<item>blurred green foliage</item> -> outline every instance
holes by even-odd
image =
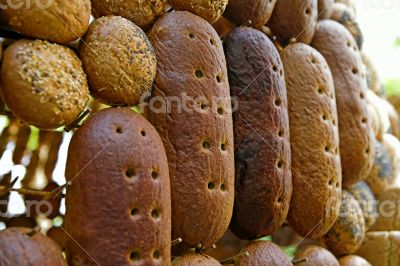
[[[387,95],[392,95],[396,94],[400,95],[400,79],[390,79],[385,82],[385,90]]]

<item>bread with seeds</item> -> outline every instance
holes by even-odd
[[[103,103],[110,105],[119,105],[132,106],[137,104],[144,99],[147,94],[150,90],[155,76],[157,61],[152,46],[143,30],[128,20],[117,16],[106,16],[96,20],[90,27],[79,50],[79,55],[82,61],[84,69],[88,76],[92,96]]]
[[[273,266],[293,266],[290,260],[281,250],[277,245],[269,241],[263,241],[259,240],[261,241],[256,241],[252,242],[241,251],[241,253],[249,252],[249,256],[243,255],[238,257],[233,266],[249,266],[247,265],[256,266],[262,266],[266,265]]]
[[[339,147],[338,119],[337,115],[335,91],[331,72],[325,59],[317,50],[303,43],[297,43],[288,47],[281,56],[284,66],[288,100],[289,123],[292,159],[292,167],[293,193],[288,218],[289,225],[300,235],[315,239],[324,235],[334,223],[339,212],[342,180]]]
[[[95,113],[75,132],[69,146],[66,169],[66,180],[71,184],[67,187],[66,200],[65,229],[69,236],[66,243],[66,253],[69,265],[73,266],[84,265],[117,265],[121,266],[140,265],[170,265],[171,233],[170,185],[167,159],[162,141],[153,126],[142,116],[127,108],[119,109],[105,109]]]
[[[296,263],[296,266],[339,266],[339,263],[335,257],[331,252],[324,248],[319,246],[311,245],[306,245],[308,246],[304,246],[297,250],[295,255],[294,260],[306,259],[306,262]]]
[[[221,263],[220,263],[216,260],[210,256],[206,255],[198,254],[187,254],[185,255],[177,258],[172,262],[172,266],[221,266]]]
[[[174,9],[177,10],[189,11],[201,17],[207,21],[212,24],[217,21],[222,14],[225,10],[227,3],[228,5],[228,0],[169,0],[169,2]]]
[[[277,50],[269,39],[260,31],[247,27],[240,27],[232,30],[225,40],[225,44],[231,94],[237,103],[238,110],[233,113],[234,125],[235,160],[235,207],[230,227],[233,233],[240,238],[252,240],[271,234],[285,222],[289,207],[292,192],[291,159],[289,136],[289,124],[286,89],[282,63]]]
[[[70,124],[77,118],[84,108],[89,98],[89,94],[87,78],[82,68],[81,62],[74,52],[69,48],[56,44],[52,44],[46,41],[21,39],[10,46],[5,51],[3,61],[1,68],[1,82],[2,96],[6,104],[12,113],[19,119],[28,124],[44,129],[53,129]]]
[[[373,192],[369,186],[365,181],[360,181],[354,185],[349,188],[349,191],[354,197],[358,202],[363,212],[365,223],[366,231],[375,224],[378,213],[377,203],[376,198]]]

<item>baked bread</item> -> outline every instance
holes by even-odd
[[[307,44],[311,43],[314,34],[318,16],[318,0],[279,0],[276,4],[271,17],[267,25],[280,42],[284,44],[290,43],[291,39],[295,39],[299,42],[302,42]]]
[[[365,226],[367,231],[371,226],[375,224],[378,213],[377,202],[375,196],[373,192],[369,186],[365,181],[360,181],[354,185],[349,188],[349,191],[358,202],[363,212],[365,222]]]
[[[45,216],[49,219],[53,219],[60,215],[60,209],[62,197],[60,192],[59,194],[53,196],[48,199],[43,199],[43,196],[29,195],[25,195],[24,198],[28,203],[26,204],[27,210],[27,216],[36,217],[40,215]],[[51,180],[41,191],[52,192],[59,188],[58,184]]]
[[[8,23],[13,29],[28,37],[47,40],[52,42],[61,43],[69,43],[83,36],[88,29],[91,12],[91,5],[90,0],[62,0],[40,1],[30,1],[23,4],[20,2],[12,6],[12,2],[5,0],[0,0],[2,7],[2,19]]]
[[[191,253],[190,253],[177,258],[172,262],[172,266],[221,266],[221,264],[216,260],[210,256],[206,255]]]
[[[128,266],[133,264],[150,265],[170,265],[171,233],[170,184],[168,170],[167,158],[160,138],[153,126],[140,115],[127,108],[120,109],[105,109],[94,114],[74,133],[69,146],[66,169],[66,177],[68,184],[66,198],[65,230],[71,236],[67,238],[66,247],[66,253],[69,265],[109,265]]]
[[[369,89],[366,94],[368,110],[372,129],[377,140],[382,141],[383,135],[384,134],[389,131],[390,127],[389,114],[387,106],[385,104],[385,100],[376,95],[373,91]]]
[[[131,21],[138,26],[144,29],[146,29],[154,23],[164,12],[167,0],[113,0],[111,4],[109,0],[91,0],[93,12],[93,15],[97,18],[104,16],[111,15],[120,16],[125,18]]]
[[[89,98],[89,93],[87,79],[82,67],[81,62],[74,52],[69,48],[56,44],[52,44],[46,41],[22,39],[9,46],[5,51],[1,69],[1,86],[3,98],[8,107],[15,116],[26,123],[44,129],[52,129],[67,125],[73,122],[79,115],[84,108]]]
[[[281,56],[284,67],[288,99],[290,137],[292,156],[292,166],[293,192],[289,210],[288,221],[291,227],[301,236],[313,239],[323,236],[334,223],[339,213],[342,181],[339,148],[338,120],[336,106],[335,91],[332,76],[327,63],[321,54],[313,48],[303,43],[297,43],[289,46]]]
[[[365,179],[371,169],[374,156],[374,152],[373,133],[368,120],[368,112],[366,98],[367,87],[364,74],[360,55],[354,40],[350,33],[340,24],[331,20],[323,20],[318,22],[316,32],[312,44],[325,58],[332,72],[336,94],[337,108],[339,119],[340,150],[343,182],[343,186],[347,187],[358,182],[360,180]]]
[[[161,135],[167,152],[171,178],[172,202],[172,239],[183,238],[183,246],[208,248],[221,238],[227,229],[232,216],[234,189],[233,133],[231,111],[231,103],[225,57],[220,39],[210,24],[200,17],[185,11],[176,11],[167,14],[157,21],[148,35],[153,45],[159,62],[151,99],[146,114]],[[170,110],[163,111],[162,107],[152,104],[153,99],[164,107],[171,106]],[[176,58],[184,58],[184,61],[177,61]],[[187,104],[184,110],[181,103]]]
[[[256,266],[262,266],[266,265],[271,266],[293,266],[289,258],[281,250],[278,246],[271,242],[267,241],[263,241],[259,240],[261,241],[256,241],[252,242],[241,251],[242,253],[247,252],[249,253],[249,256],[243,256],[245,255],[239,257],[234,264],[234,266],[249,266],[247,265]]]
[[[84,39],[84,43],[80,45],[79,53],[84,69],[88,76],[92,96],[103,103],[110,105],[137,105],[150,90],[156,73],[156,58],[152,46],[143,30],[128,20],[121,17],[113,16],[107,16],[98,19],[91,25]]]
[[[368,261],[363,258],[359,256],[353,255],[349,255],[339,259],[339,262],[340,266],[372,266]]]
[[[344,4],[340,3],[334,3],[333,8],[332,14],[331,15],[331,19],[336,21],[340,23],[346,27],[346,28],[352,35],[356,41],[358,47],[361,51],[364,40],[364,37],[356,18],[354,10]]]
[[[371,227],[371,231],[393,231],[400,230],[400,187],[393,187],[388,189],[378,197],[379,207],[379,212],[377,215],[376,223]]]
[[[270,18],[273,10],[277,1],[278,0],[229,0],[228,4],[225,11],[223,15],[236,25],[241,25],[250,21],[252,26],[256,28],[260,28],[266,24]]]
[[[304,246],[297,250],[296,254],[295,255],[294,260],[303,259],[308,259],[304,262],[294,264],[298,266],[339,266],[339,263],[335,257],[331,252],[324,248],[319,246],[311,245],[307,245],[309,246]]]
[[[238,110],[233,113],[234,125],[235,167],[235,203],[233,215],[230,227],[233,233],[243,239],[253,240],[271,234],[285,222],[289,207],[292,192],[291,161],[289,137],[289,125],[286,88],[283,72],[283,66],[277,50],[269,39],[260,31],[247,27],[240,27],[232,30],[225,40],[225,47],[232,98],[238,101]]]
[[[373,92],[379,96],[383,96],[384,94],[383,86],[382,86],[378,72],[378,71],[372,61],[365,52],[361,52],[363,64],[365,65],[366,69],[366,73],[368,85],[368,88],[373,91]]]
[[[224,11],[228,3],[228,0],[215,0],[211,1],[207,0],[169,0],[169,2],[174,9],[177,10],[189,11],[201,17],[207,21],[212,24],[217,21]]]
[[[333,11],[334,0],[318,0],[318,19],[320,20],[324,19],[328,19],[330,18]]]

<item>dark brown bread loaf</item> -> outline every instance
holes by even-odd
[[[212,246],[216,241],[222,237],[228,226],[232,215],[234,190],[234,176],[233,135],[229,89],[225,58],[221,42],[216,32],[209,23],[197,16],[185,11],[175,11],[167,14],[157,21],[148,35],[153,44],[159,63],[152,96],[165,104],[172,106],[171,110],[162,111],[154,106],[150,106],[147,111],[147,115],[162,137],[168,156],[171,179],[172,201],[173,239],[182,238],[184,245],[193,246],[200,244],[205,248]],[[184,109],[176,104],[176,97],[180,100],[177,104],[184,103],[184,97],[192,97],[193,101]],[[186,58],[182,61],[177,61],[176,58]]]
[[[94,114],[74,133],[69,147],[66,171],[67,182],[73,182],[67,188],[66,203],[65,230],[72,236],[67,239],[66,250],[69,265],[116,265],[120,266],[137,265],[170,265],[171,232],[170,187],[167,159],[162,142],[153,126],[140,115],[127,108],[125,109],[105,109]]]
[[[363,212],[365,223],[366,230],[368,230],[371,226],[375,224],[377,215],[378,215],[377,202],[375,196],[373,192],[369,186],[365,181],[360,181],[354,185],[349,188],[349,191],[354,197],[358,202]]]
[[[41,234],[36,232],[32,229],[20,227],[21,228],[11,228],[0,231],[0,250],[0,265],[5,266],[26,266],[30,265],[39,266],[68,266],[62,254],[61,250],[55,242],[49,238]]]
[[[320,53],[306,44],[296,43],[288,47],[282,55],[287,89],[292,159],[292,165],[293,193],[288,218],[289,224],[299,235],[314,239],[318,238],[324,235],[334,223],[339,212],[341,195],[341,185],[342,181],[339,148],[338,120],[337,116],[335,94],[332,76],[326,61]]]
[[[172,262],[172,266],[221,266],[221,264],[216,260],[210,256],[206,255],[196,254],[186,254],[186,255],[179,257]]]
[[[315,30],[318,14],[318,0],[279,0],[276,4],[271,17],[267,25],[280,42],[284,44],[288,43],[293,38],[300,42],[307,43],[307,44],[311,43]]]
[[[271,242],[267,241],[253,241],[246,247],[241,252],[248,252],[250,256],[240,256],[234,264],[236,266],[266,266],[264,265],[273,266],[293,266],[290,260],[281,250],[278,246]]]
[[[237,99],[239,109],[234,114],[235,172],[235,204],[233,216],[230,227],[234,234],[243,239],[255,239],[272,233],[284,223],[288,212],[292,190],[292,184],[290,164],[289,123],[288,117],[286,88],[283,73],[283,66],[277,50],[269,39],[260,31],[246,27],[241,27],[232,31],[225,40],[226,54],[232,98]]]
[[[334,3],[332,14],[330,19],[334,20],[340,23],[345,26],[348,31],[349,31],[356,41],[358,48],[361,50],[364,41],[364,37],[359,25],[357,21],[356,20],[355,14],[350,7],[347,6],[341,3]]]
[[[373,133],[368,120],[368,112],[366,98],[367,85],[366,84],[364,71],[362,66],[361,57],[354,40],[350,33],[340,24],[334,21],[328,20],[323,20],[318,23],[312,45],[324,56],[332,72],[335,88],[339,121],[340,151],[342,168],[343,186],[347,187],[361,180],[366,178],[372,166],[374,155]]]
[[[2,7],[7,7],[2,9],[2,17],[12,28],[26,36],[34,38],[43,39],[58,43],[68,43],[83,36],[88,28],[91,12],[91,5],[90,0],[62,0],[40,1],[29,1],[21,2],[4,0],[0,0]]]
[[[318,15],[319,15],[318,19],[329,19],[331,16],[333,10],[334,0],[318,0]]]
[[[340,266],[372,266],[368,261],[363,258],[359,256],[353,255],[349,255],[339,259],[339,262]]]
[[[324,248],[318,246],[310,245],[308,246],[304,246],[298,250],[297,250],[296,254],[294,258],[295,260],[300,259],[307,259],[307,261],[305,262],[297,263],[296,266],[339,266],[339,263],[333,254],[329,251]]]
[[[267,23],[270,18],[274,8],[277,0],[229,0],[224,16],[237,25],[241,25],[248,22],[250,20],[252,26],[257,28],[263,26]]]
[[[228,0],[212,0],[214,1],[206,0],[169,0],[169,2],[175,10],[182,10],[191,12],[201,17],[207,21],[212,24],[217,21],[222,14],[225,10],[227,3],[228,5]]]

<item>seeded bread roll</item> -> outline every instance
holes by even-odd
[[[68,43],[83,36],[88,29],[91,12],[91,5],[90,0],[62,0],[40,1],[18,2],[13,2],[6,0],[0,0],[1,5],[7,7],[2,9],[2,18],[15,30],[28,37],[47,40],[58,43]]]
[[[361,50],[364,41],[364,37],[356,18],[354,11],[349,7],[341,3],[334,3],[333,8],[332,14],[331,15],[331,19],[336,21],[340,23],[346,27],[346,28],[352,35],[356,41],[358,48]]]
[[[376,222],[376,218],[378,214],[377,203],[375,196],[373,192],[369,186],[365,181],[360,181],[354,185],[349,188],[349,191],[359,203],[362,210],[365,222],[366,230],[367,230]]]
[[[135,105],[139,103],[142,96],[150,91],[156,71],[156,58],[152,46],[143,30],[128,20],[121,17],[113,16],[107,16],[98,19],[91,25],[80,48],[79,54],[83,64],[84,69],[88,76],[92,96],[96,99],[108,105]]]
[[[334,0],[318,0],[318,15],[319,15],[318,19],[320,20],[324,19],[328,19],[330,18],[333,11]]]
[[[53,266],[67,266],[66,262],[62,254],[61,250],[55,242],[49,238],[41,234],[34,231],[33,229],[20,227],[21,228],[10,228],[0,231],[0,242],[3,243],[0,247],[0,265],[5,266],[13,266],[17,265],[21,266],[30,265]]]
[[[339,259],[340,266],[372,266],[368,261],[363,258],[359,256],[353,255],[349,255]]]
[[[69,148],[66,169],[66,176],[67,182],[73,182],[67,187],[66,204],[65,229],[69,236],[66,243],[66,254],[70,265],[117,265],[121,266],[136,265],[170,265],[171,231],[170,186],[167,159],[162,142],[154,127],[140,115],[127,108],[122,109],[106,109],[93,114],[73,135]]]
[[[276,4],[271,17],[267,25],[280,42],[287,44],[293,37],[299,42],[307,43],[307,44],[311,43],[315,30],[318,13],[318,0],[279,0]]]
[[[364,241],[357,254],[362,257],[369,261],[373,266],[389,266],[400,265],[400,231],[392,231],[390,232],[368,232]]]
[[[334,223],[339,213],[342,181],[339,151],[339,137],[337,125],[338,121],[336,107],[335,93],[332,76],[326,61],[320,53],[306,44],[297,43],[288,47],[282,55],[282,59],[284,67],[288,98],[290,133],[292,156],[293,193],[288,218],[289,224],[299,235],[314,239],[318,238],[324,235]]]
[[[234,188],[233,132],[232,126],[231,103],[225,58],[221,42],[217,34],[210,24],[201,18],[186,11],[176,11],[165,15],[155,23],[149,35],[155,49],[159,63],[151,101],[146,111],[148,117],[162,137],[168,156],[171,177],[172,201],[173,239],[182,238],[184,246],[209,248],[221,238],[228,227],[232,215]],[[156,104],[152,105],[153,99],[163,106],[173,106],[170,110],[163,110]],[[185,60],[177,62],[177,58],[185,58]],[[187,105],[182,108],[181,103]]]
[[[216,260],[210,256],[206,255],[198,254],[186,254],[186,255],[179,257],[172,262],[172,266],[221,266],[221,264]]]
[[[355,253],[361,245],[364,239],[366,231],[363,212],[358,202],[350,193],[343,189],[342,194],[342,200],[340,208],[340,215],[334,224],[328,232],[323,238],[323,242],[331,252],[337,256],[341,256]]]
[[[371,231],[393,231],[400,230],[400,188],[398,187],[388,188],[378,199],[379,205],[379,214],[378,212],[376,223],[372,226]]]
[[[113,0],[111,4],[109,0],[91,0],[93,11],[93,15],[97,18],[104,16],[110,15],[121,16],[131,21],[138,26],[144,29],[146,29],[150,26],[163,14],[165,7],[167,1],[165,0],[123,0]]]
[[[339,119],[340,152],[341,158],[343,182],[343,186],[347,187],[358,182],[360,180],[365,179],[371,169],[374,156],[374,152],[373,133],[368,120],[368,112],[366,99],[366,92],[367,88],[360,55],[357,48],[354,40],[350,33],[339,23],[329,20],[323,20],[318,23],[316,33],[314,37],[312,45],[324,56],[332,72],[336,94],[337,107]]]
[[[248,22],[250,20],[252,26],[258,28],[266,24],[270,18],[273,10],[277,1],[278,0],[229,0],[224,16],[237,25],[241,25]]]
[[[217,21],[224,11],[228,3],[228,0],[212,0],[214,1],[206,0],[169,0],[169,2],[175,10],[182,10],[191,12],[201,17],[206,20],[211,24]]]
[[[39,40],[29,40],[23,39],[16,42],[7,48],[4,54],[1,70],[2,95],[8,107],[15,116],[28,124],[36,126],[43,129],[54,129],[72,123],[78,116],[84,108],[88,100],[89,94],[86,76],[82,68],[81,62],[72,50],[63,46]]]
[[[289,122],[288,117],[286,88],[283,73],[283,66],[278,53],[272,42],[260,31],[246,27],[240,27],[232,31],[225,39],[226,54],[232,98],[238,101],[238,110],[233,114],[234,120],[235,166],[235,205],[230,228],[239,238],[253,240],[272,233],[283,225],[286,219],[289,207],[292,191],[292,182],[290,164]]]
[[[311,245],[307,245],[309,246],[303,246],[302,248],[298,249],[295,255],[294,260],[301,259],[307,259],[307,261],[306,262],[296,263],[296,266],[339,266],[339,263],[333,254],[329,251],[319,246]]]
[[[234,266],[249,266],[247,265],[256,266],[262,266],[266,265],[271,266],[293,266],[290,260],[281,250],[278,246],[271,242],[267,241],[255,241],[251,243],[240,252],[248,252],[250,256],[240,256],[234,264]]]

